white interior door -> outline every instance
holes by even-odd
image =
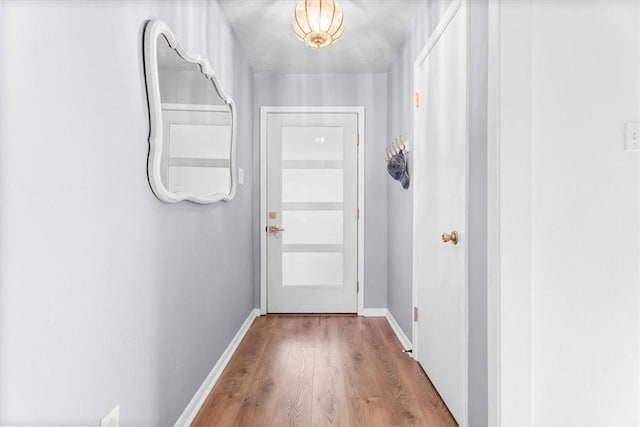
[[[358,117],[356,113],[315,113],[269,113],[266,117],[266,148],[267,210],[266,214],[267,252],[267,311],[272,313],[357,313],[357,257],[358,159],[357,155]]]
[[[427,373],[459,424],[464,426],[467,421],[467,243],[466,239],[467,215],[467,23],[465,3],[456,2],[448,10],[425,50],[416,62],[415,73],[416,90],[420,95],[420,105],[415,109],[414,150],[415,156],[414,181],[414,287],[418,312],[414,335],[417,359]],[[451,234],[457,232],[458,242],[444,242],[443,232]]]

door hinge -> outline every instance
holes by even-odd
[[[418,320],[418,307],[414,307],[413,310],[413,314],[414,322],[417,322]]]
[[[357,219],[360,219],[360,210],[358,206],[357,211]]]
[[[420,94],[421,93],[417,92],[415,94],[415,102],[416,108],[419,108],[420,106]]]
[[[357,293],[359,293],[359,281],[357,281]]]
[[[360,136],[358,132],[357,134],[356,143],[358,147],[360,144]]]

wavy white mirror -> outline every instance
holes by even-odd
[[[144,38],[144,62],[150,117],[148,176],[153,191],[160,200],[167,202],[177,202],[185,200],[200,203],[211,203],[234,198],[236,188],[235,161],[236,114],[233,101],[222,91],[216,76],[209,63],[205,58],[185,52],[165,23],[159,20],[152,20],[146,24]]]

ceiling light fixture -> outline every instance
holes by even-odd
[[[298,39],[309,46],[316,48],[326,47],[336,42],[343,32],[343,13],[342,9],[335,0],[299,0],[296,6],[293,17],[293,27]]]

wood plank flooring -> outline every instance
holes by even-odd
[[[458,426],[420,366],[403,352],[400,344],[385,318],[366,318],[353,316],[269,316],[257,317],[194,421],[193,426],[403,426]]]

